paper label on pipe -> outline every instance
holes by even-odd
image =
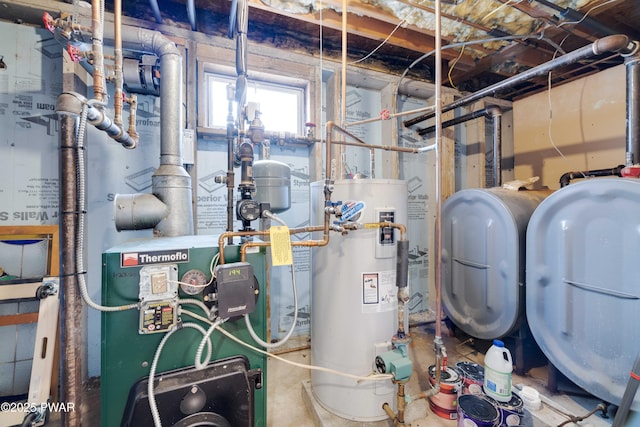
[[[271,244],[271,248],[272,266],[292,265],[293,261],[289,229],[285,226],[272,226],[269,231]]]

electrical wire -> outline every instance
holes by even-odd
[[[409,14],[399,22],[384,40],[375,48],[368,54],[362,58],[358,60],[348,63],[348,65],[353,65],[364,61],[374,54],[378,50],[389,41],[392,36],[407,20],[417,9],[413,8]]]
[[[548,87],[547,92],[547,96],[549,112],[548,137],[551,144],[554,149],[567,164],[573,169],[580,170],[580,168],[573,168],[571,162],[562,152],[555,142],[552,133],[553,112],[552,101],[552,90],[552,71],[549,71],[547,78],[547,83]],[[570,35],[567,34],[560,43],[559,46],[560,48]],[[552,60],[555,59],[558,50],[556,50],[553,55]],[[582,174],[583,178],[586,178],[586,175],[581,171],[578,173]]]
[[[298,314],[298,304],[297,289],[295,277],[295,270],[293,264],[291,266],[292,286],[294,305],[294,315],[291,327],[285,336],[277,342],[267,343],[258,336],[252,326],[250,318],[248,314],[244,314],[245,323],[248,331],[253,340],[257,343],[266,348],[276,348],[281,346],[286,343],[293,333],[297,324]],[[281,224],[286,227],[287,227],[285,222],[270,211],[265,211],[262,215]]]
[[[207,283],[201,284],[196,284],[184,282],[180,281],[168,280],[169,283],[176,283],[176,284],[190,287],[195,288],[205,288],[212,284],[215,277],[215,268],[218,263],[220,255],[218,251],[212,259],[210,263],[209,270],[211,275],[211,279]]]
[[[493,10],[488,14],[481,19],[480,18],[480,22],[486,22],[487,19],[492,15],[496,13],[500,10],[504,8],[512,2],[514,0],[509,0],[504,3],[503,3],[498,7]]]
[[[154,391],[154,380],[160,355],[168,339],[178,330],[186,328],[192,328],[197,330],[203,334],[203,337],[207,333],[202,326],[195,323],[185,323],[179,328],[173,328],[165,334],[155,352],[148,379],[147,390],[149,404],[155,427],[162,427],[162,424],[156,402]],[[212,345],[209,339],[208,342],[208,357],[210,358],[212,351]]]
[[[441,50],[465,46],[501,41],[521,40],[536,39],[544,41],[556,48],[556,45],[542,34],[529,34],[527,35],[515,35],[482,39],[471,40],[464,42],[454,43],[443,46]],[[400,83],[412,68],[422,61],[435,53],[435,50],[431,50],[412,62],[405,70],[400,77],[396,86],[399,87]]]
[[[557,24],[558,29],[559,28],[565,25],[575,25],[579,24],[586,19],[589,14],[594,10],[601,7],[619,0],[609,0],[605,2],[597,5],[589,9],[583,16],[580,20],[576,21],[568,21]]]
[[[211,318],[211,313],[209,308],[201,301],[197,299],[179,299],[177,300],[178,304],[188,304],[195,305],[201,308],[208,318]]]
[[[77,226],[75,235],[76,251],[76,270],[78,273],[78,285],[83,301],[90,307],[99,311],[106,312],[115,312],[138,308],[140,304],[136,303],[118,306],[104,306],[94,302],[89,295],[84,263],[85,255],[84,237],[85,231],[87,210],[86,205],[86,174],[84,136],[85,135],[88,111],[88,109],[95,104],[101,103],[94,99],[86,102],[83,106],[78,127],[76,138],[77,151],[76,152],[76,170],[78,217]]]
[[[195,365],[196,369],[200,370],[205,368],[208,364],[211,358],[211,352],[209,351],[204,361],[200,359],[202,359],[202,353],[206,344],[209,344],[209,348],[211,348],[210,336],[217,326],[227,321],[229,319],[218,319],[214,322],[213,322],[202,339],[197,349],[195,357]]]
[[[257,353],[265,355],[274,359],[293,366],[304,369],[321,371],[357,380],[358,381],[374,381],[389,380],[393,378],[393,374],[372,374],[368,376],[360,376],[347,373],[328,368],[300,363],[289,360],[251,345],[236,337],[219,325],[215,328],[224,335],[239,344]],[[189,316],[207,323],[212,324],[210,320],[206,319],[201,316],[186,310],[181,309],[180,313]]]
[[[453,62],[450,68],[449,69],[447,76],[450,84],[454,89],[457,89],[456,85],[453,82],[451,76],[453,70],[461,58],[464,52],[465,48],[463,45],[459,55]]]
[[[252,350],[265,355],[294,366],[311,370],[314,370],[326,372],[360,381],[381,380],[388,380],[393,378],[393,375],[389,374],[374,374],[367,376],[362,376],[350,374],[319,366],[309,365],[291,361],[269,352],[262,350],[242,341],[227,331],[220,327],[216,328],[227,337]]]

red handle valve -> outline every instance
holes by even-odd
[[[623,177],[640,178],[640,165],[631,165],[633,166],[628,166],[624,168],[621,170],[621,174]]]
[[[81,62],[84,56],[81,50],[78,48],[68,43],[67,47],[67,51],[70,57],[70,59],[74,62]]]
[[[53,33],[55,30],[55,21],[53,17],[48,13],[44,11],[43,17],[43,21],[45,28],[49,31]]]
[[[388,109],[384,109],[380,112],[380,116],[381,120],[389,120],[391,117],[390,111]]]

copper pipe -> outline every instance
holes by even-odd
[[[397,413],[398,425],[404,425],[405,421],[404,417],[406,401],[405,398],[405,385],[408,380],[406,380],[398,383],[397,402],[398,408]]]
[[[240,261],[243,262],[246,260],[246,253],[249,247],[266,247],[271,246],[271,242],[265,241],[267,242],[247,242],[241,246],[240,257]],[[310,247],[319,247],[328,245],[328,240],[322,239],[324,240],[312,240],[295,242],[291,242],[291,246]],[[324,227],[317,227],[320,229],[315,231],[321,231]]]
[[[410,153],[416,154],[420,153],[419,149],[415,148],[397,147],[385,145],[379,145],[367,144],[361,139],[344,129],[332,122],[327,122],[327,152],[329,148],[332,142],[333,143],[340,145],[354,146],[373,149],[381,149],[387,151],[392,151]],[[353,139],[358,142],[338,141],[330,141],[330,133],[334,128],[343,134]],[[330,158],[327,158],[328,162],[330,162]]]
[[[348,145],[354,147],[359,147],[383,150],[388,151],[397,151],[401,153],[410,153],[417,154],[420,152],[417,148],[399,147],[394,147],[390,145],[376,145],[357,142],[341,141],[333,141],[334,144],[343,145]]]
[[[268,236],[270,232],[268,230],[264,231],[245,231],[227,232],[220,234],[218,242],[220,256],[219,260],[219,264],[225,264],[225,259],[224,255],[225,239],[236,237],[261,236]],[[292,242],[292,246],[325,246],[328,242],[328,229],[323,240],[315,241]],[[324,231],[326,227],[324,226],[313,226],[309,227],[289,229],[289,234],[307,233],[311,232]],[[247,242],[241,246],[241,261],[244,261],[246,254],[247,247],[261,247],[270,246],[270,242]]]
[[[440,1],[435,1],[435,8],[435,101],[435,140],[436,148],[435,155],[436,159],[435,176],[435,196],[436,200],[435,219],[434,265],[435,287],[435,341],[439,343],[441,335],[441,313],[442,309],[441,294],[441,259],[442,237],[442,184],[443,154],[444,150],[442,144],[442,98],[441,94],[442,86],[442,51],[441,28],[441,9]]]
[[[122,13],[122,0],[114,0],[114,44],[115,66],[115,84],[114,107],[114,121],[115,125],[121,128],[123,127],[122,117],[123,99],[123,80],[122,69],[123,65],[122,48],[122,27],[121,23]]]
[[[92,48],[94,55],[93,87],[94,93],[94,98],[100,102],[103,102],[105,97],[105,90],[103,86],[104,77],[102,49],[103,39],[101,0],[92,0]]]
[[[401,239],[406,239],[406,227],[402,224],[387,222],[381,222],[377,223],[368,223],[364,224],[364,228],[368,228],[377,227],[375,228],[388,227],[399,229],[401,235]],[[240,256],[240,261],[245,261],[247,249],[251,247],[267,247],[271,245],[271,242],[266,241],[254,242],[245,242],[241,247]],[[312,240],[296,242],[291,243],[292,246],[308,247],[320,247],[328,244],[328,238],[320,240]],[[301,233],[315,232],[324,230],[324,226],[314,226],[288,230],[290,235]],[[259,231],[254,233],[258,233],[261,235],[268,235],[270,231]],[[221,254],[220,263],[224,263],[224,258]],[[235,235],[238,233],[227,233],[230,234]],[[246,232],[237,232],[241,234]],[[224,251],[220,248],[220,252]],[[224,244],[224,237],[221,236],[223,239]]]
[[[125,100],[129,103],[130,107],[129,124],[129,128],[128,130],[129,136],[137,142],[139,140],[139,136],[136,131],[137,103],[137,95],[132,95]]]
[[[398,409],[396,413],[395,413],[387,402],[383,404],[382,408],[389,417],[393,422],[395,426],[405,426],[405,411],[406,405],[405,386],[410,380],[406,379],[399,381],[392,381],[398,385],[397,398],[397,405]]]
[[[236,232],[230,231],[220,234],[218,241],[219,255],[219,264],[225,264],[224,250],[225,244],[225,239],[229,238],[231,243],[234,236],[235,237],[261,236],[268,234],[268,231],[238,231]]]
[[[383,221],[384,222],[368,223],[364,223],[364,228],[374,228],[372,227],[379,228],[386,227],[395,228],[400,231],[400,240],[406,240],[407,236],[407,232],[405,224],[387,222]]]
[[[325,160],[325,198],[328,199],[327,194],[332,192],[332,185],[335,180],[335,172],[334,165],[331,164],[332,154],[331,152],[332,148],[332,140],[333,128],[337,127],[333,121],[328,121],[326,124],[326,132],[327,134],[325,140],[326,147]]]
[[[382,408],[391,420],[395,422],[396,418],[396,415],[388,403],[384,403],[382,407]]]

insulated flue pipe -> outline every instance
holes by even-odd
[[[488,96],[492,96],[504,89],[512,86],[516,84],[525,82],[535,77],[543,75],[560,67],[572,64],[584,59],[590,58],[594,56],[609,52],[614,53],[628,54],[634,49],[634,45],[626,35],[611,35],[597,40],[590,44],[509,78],[463,97],[443,107],[442,112],[447,112],[472,103]],[[403,122],[405,127],[409,127],[428,119],[432,117],[432,114],[427,114],[410,119]]]
[[[628,166],[640,164],[640,98],[638,94],[640,90],[640,53],[637,52],[625,58],[626,76],[626,164]]]

